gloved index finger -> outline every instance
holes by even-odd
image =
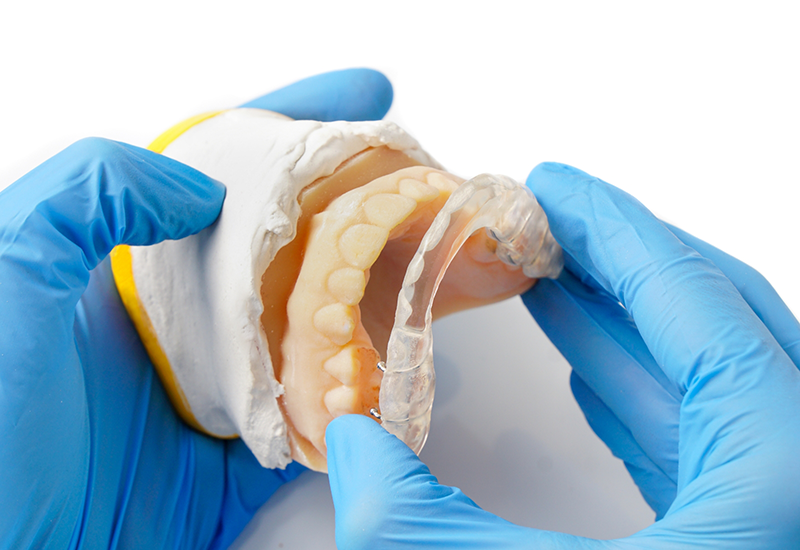
[[[87,285],[90,271],[118,244],[146,245],[195,233],[212,223],[220,212],[225,192],[221,184],[187,166],[157,154],[131,146],[97,138],[90,138],[78,142],[32,171],[0,194],[0,301],[8,318],[19,320],[1,332],[2,341],[19,344],[30,341],[41,350],[58,348],[53,342],[57,336],[70,341],[75,307]],[[9,345],[4,358],[19,365],[31,362],[24,345]],[[10,357],[11,349],[21,350],[21,357]]]
[[[753,340],[775,341],[731,283],[714,264],[683,243],[639,202],[620,190],[579,170],[565,165],[547,163],[539,166],[529,176],[528,183],[548,216],[551,229],[556,239],[573,259],[608,292],[615,296],[629,311],[654,357],[682,393],[686,392],[691,382],[702,370],[750,353]],[[765,347],[762,353],[773,353]]]

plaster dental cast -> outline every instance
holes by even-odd
[[[534,277],[557,274],[563,246],[565,267],[559,278],[534,281],[504,250],[497,233],[480,231],[443,256],[450,265],[438,288],[434,316],[518,294],[573,367],[572,389],[594,430],[625,463],[658,518],[652,526],[626,540],[595,541],[515,526],[484,512],[457,489],[439,485],[413,451],[376,421],[383,374],[377,366],[390,346],[394,305],[407,288],[406,268],[440,214],[457,212],[448,202],[464,181],[446,172],[401,129],[385,123],[317,121],[380,119],[391,104],[391,87],[380,73],[353,69],[309,78],[234,110],[188,123],[153,145],[164,154],[99,139],[81,140],[0,193],[0,339],[0,547],[227,547],[270,494],[303,470],[298,462],[329,473],[336,514],[336,538],[340,548],[471,547],[581,548],[794,547],[800,542],[799,487],[792,461],[800,448],[797,322],[769,285],[748,267],[656,218],[630,196],[574,168],[550,164],[538,166],[527,181],[550,224],[540,226],[546,267]]]
[[[522,185],[508,183],[509,199],[507,209],[514,219],[502,239],[495,223],[491,235],[468,226],[458,247],[444,245],[459,234],[455,213],[481,219],[503,207],[491,186],[468,183],[446,172],[408,135],[392,123],[295,121],[260,109],[238,109],[199,118],[156,140],[157,150],[227,184],[225,207],[212,228],[194,236],[143,247],[118,247],[110,255],[120,294],[177,409],[189,424],[214,437],[241,437],[265,468],[284,468],[292,459],[321,472],[326,470],[325,428],[332,419],[352,412],[380,417],[379,409],[389,411],[394,424],[419,451],[427,435],[434,376],[420,377],[411,365],[397,365],[396,358],[415,345],[405,339],[391,355],[389,345],[398,296],[431,287],[437,316],[520,294],[538,277],[559,272],[561,257],[538,204]],[[442,257],[410,262],[422,240],[426,238]],[[410,288],[400,289],[411,265],[424,264]],[[414,396],[393,373],[411,371]],[[502,253],[512,241],[522,243],[514,260]],[[483,208],[461,203],[485,194]],[[446,216],[455,222],[450,240],[444,234]],[[408,409],[417,399],[425,403],[417,415]],[[441,234],[426,236],[431,226]]]

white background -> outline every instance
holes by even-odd
[[[309,74],[356,65],[381,69],[395,85],[395,103],[388,116],[412,133],[442,164],[461,176],[494,171],[523,180],[532,167],[545,159],[571,163],[630,192],[662,217],[744,260],[764,273],[794,310],[800,309],[800,291],[796,284],[797,188],[800,181],[795,165],[800,149],[800,21],[790,2],[432,2],[192,2],[3,2],[0,14],[0,189],[76,139],[95,134],[143,146],[170,125],[199,112],[232,106]],[[442,482],[458,485],[482,506],[517,523],[596,537],[622,537],[648,524],[653,517],[620,465],[591,433],[568,392],[568,367],[541,334],[517,300],[440,322],[436,335],[438,386],[431,440],[422,455]],[[333,516],[325,476],[310,474],[284,489],[265,507],[239,540],[239,548],[332,548]]]

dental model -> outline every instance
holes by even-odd
[[[240,109],[194,119],[159,138],[151,148],[198,169],[226,184],[227,193],[220,219],[198,235],[149,247],[117,247],[111,257],[119,292],[178,413],[193,427],[218,438],[241,436],[263,466],[281,468],[294,459],[316,470],[326,471],[324,429],[335,416],[352,413],[371,414],[418,452],[427,436],[433,392],[430,326],[431,318],[504,299],[529,289],[535,277],[554,276],[560,269],[560,252],[548,230],[545,218],[529,191],[502,178],[480,177],[458,191],[463,180],[445,172],[412,138],[391,122],[301,122],[257,109]],[[426,353],[406,353],[409,330],[415,331],[414,345]]]

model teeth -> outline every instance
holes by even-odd
[[[240,109],[186,120],[157,139],[153,148],[226,184],[227,192],[223,213],[213,226],[197,235],[152,246],[117,249],[112,268],[123,300],[179,415],[192,426],[212,436],[229,438],[238,434],[265,468],[283,468],[294,458],[315,469],[325,470],[324,429],[331,418],[323,397],[342,383],[323,369],[325,362],[350,347],[340,358],[350,357],[349,369],[336,371],[353,388],[327,398],[332,410],[342,411],[343,393],[360,395],[355,412],[365,413],[376,402],[381,373],[372,367],[379,360],[363,323],[372,331],[373,319],[362,320],[361,308],[369,304],[383,313],[382,299],[392,293],[382,272],[380,281],[369,285],[371,268],[376,273],[397,256],[392,251],[369,268],[370,257],[348,264],[339,249],[339,238],[354,224],[369,224],[380,230],[387,222],[371,218],[363,204],[376,193],[397,194],[400,177],[422,178],[438,165],[414,139],[390,122],[298,121],[259,109]],[[353,208],[340,208],[327,220],[313,220],[337,199],[355,190]],[[316,250],[307,249],[308,236],[317,232]],[[361,194],[357,190],[378,180],[383,183]],[[415,171],[391,177],[383,176],[411,168]],[[310,265],[312,273],[300,276],[304,264]],[[329,225],[316,232],[313,224]],[[293,309],[287,304],[295,293]]]
[[[428,173],[426,177],[427,182],[434,190],[439,189],[449,189],[452,185],[452,181],[442,174],[438,172],[433,171]]]
[[[336,417],[353,413],[360,409],[359,405],[360,397],[359,393],[355,388],[346,386],[339,386],[327,392],[324,397],[324,402],[326,407],[332,416]]]
[[[346,305],[339,303],[335,303],[323,307],[314,314],[313,321],[314,327],[322,334],[328,338],[337,345],[341,346],[349,342],[352,338],[356,326],[356,322],[354,312],[352,308]]]
[[[339,249],[345,261],[353,267],[362,270],[368,269],[377,259],[384,247],[389,237],[389,231],[384,228],[369,224],[357,224],[348,228],[342,235],[339,241]]]
[[[124,300],[162,377],[173,389],[169,396],[184,419],[210,435],[227,437],[239,434],[265,468],[285,467],[291,457],[316,470],[326,470],[325,429],[332,417],[351,412],[365,414],[377,406],[383,373],[375,367],[387,347],[397,298],[407,266],[434,217],[461,179],[436,169],[437,163],[419,148],[419,144],[392,124],[292,121],[254,108],[222,113],[183,132],[163,153],[226,183],[228,190],[223,214],[215,225],[198,235],[153,246],[121,249],[113,268]],[[438,294],[434,318],[522,293],[531,283],[519,269],[513,273],[482,244],[489,237],[475,234],[471,254],[457,254]]]
[[[398,185],[400,194],[415,200],[416,202],[421,203],[428,202],[438,197],[440,192],[437,188],[414,179],[402,179]],[[453,185],[451,181],[450,184],[442,183],[441,189],[446,189]],[[447,182],[446,178],[440,176],[443,183]],[[429,174],[428,178],[432,177]]]
[[[366,286],[366,277],[364,271],[349,267],[345,267],[335,271],[329,276],[327,285],[328,290],[335,299],[340,302],[352,306],[358,304],[362,299]]]
[[[417,201],[412,198],[395,194],[387,194],[383,193],[372,196],[365,203],[363,208],[367,218],[371,224],[388,229],[392,229],[406,219],[417,207]]]
[[[357,348],[353,346],[348,346],[343,349],[324,363],[323,368],[330,375],[345,385],[352,386],[356,384],[361,367],[361,363],[358,357]]]
[[[406,233],[431,214],[426,204],[440,197],[444,198],[459,184],[443,176],[430,177],[431,168],[406,168],[375,180],[338,197],[311,219],[302,264],[295,286],[287,303],[288,326],[282,342],[282,352],[285,357],[282,378],[286,393],[285,403],[288,415],[294,418],[298,437],[303,437],[324,456],[324,418],[305,418],[297,411],[314,407],[321,399],[332,416],[365,412],[376,405],[381,378],[379,370],[365,366],[377,364],[380,356],[362,323],[361,301],[365,295],[370,272],[390,239]],[[378,284],[386,284],[385,275]],[[319,377],[322,371],[331,377]],[[413,230],[420,233],[422,227]]]
[[[434,222],[436,213],[459,183],[445,174],[426,167],[410,167],[376,179],[341,195],[311,218],[299,274],[286,306],[288,325],[282,339],[284,400],[287,415],[292,421],[296,440],[310,464],[324,468],[324,430],[331,417],[352,413],[365,414],[378,404],[382,373],[375,367],[386,349],[397,294],[409,261],[423,235]],[[529,284],[523,274],[509,276],[507,266],[498,260],[485,233],[481,231],[469,239],[466,248],[469,253],[453,257],[455,268],[442,295],[450,297],[452,305],[488,303],[497,292],[498,279],[519,289]],[[323,414],[310,415],[305,412],[321,409]],[[438,314],[449,313],[445,304]]]

